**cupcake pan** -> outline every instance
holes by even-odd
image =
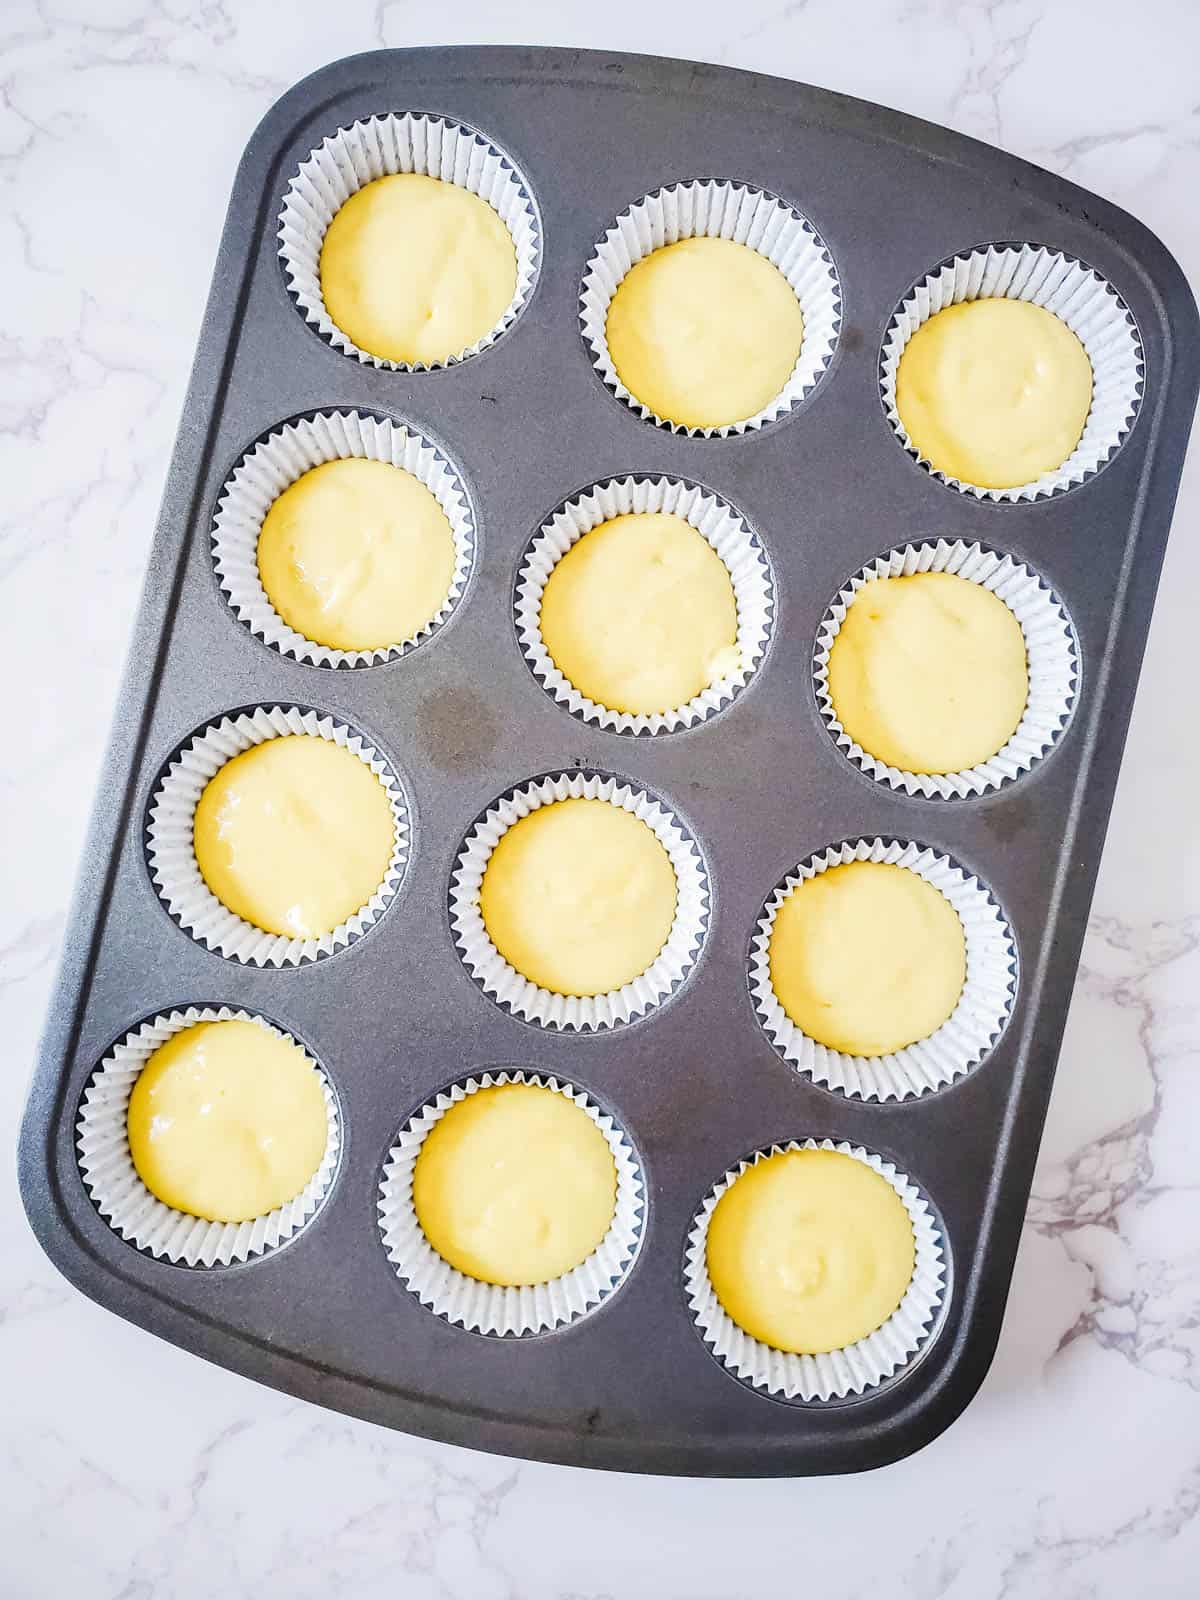
[[[971,140],[813,88],[691,63],[561,50],[477,48],[377,52],[328,67],[284,96],[255,134],[237,178],[63,960],[22,1133],[21,1186],[37,1236],[66,1276],[98,1301],[167,1339],[288,1392],[398,1428],[498,1452],[626,1470],[759,1476],[859,1470],[907,1455],[950,1424],[982,1380],[994,1349],[1118,768],[1195,397],[1200,327],[1185,280],[1158,240],[1103,200]],[[398,1129],[451,1085],[497,1064],[569,1084],[628,1135],[645,1183],[639,1246],[618,1290],[579,1319],[523,1337],[489,1337],[442,1318],[401,1283],[378,1227],[380,1188]],[[823,1085],[781,1058],[756,1014],[749,970],[755,923],[785,875],[846,840],[909,840],[986,886],[1010,931],[1018,975],[1007,1024],[976,1065],[937,1091],[888,1102]],[[255,1012],[303,1040],[337,1088],[340,1155],[325,1199],[287,1245],[219,1270],[189,1270],[119,1237],[88,1194],[76,1139],[81,1103],[115,1039],[193,1005]],[[697,1325],[686,1291],[689,1236],[708,1195],[750,1152],[810,1138],[858,1148],[904,1175],[931,1204],[953,1273],[918,1358],[862,1392],[781,1400],[721,1369]],[[220,955],[165,914],[150,871],[143,825],[164,771],[197,731],[268,707],[297,708],[359,735],[400,780],[410,825],[402,884],[367,934],[321,959],[274,967]],[[770,563],[774,622],[757,670],[721,713],[659,738],[596,725],[548,694],[523,655],[513,608],[523,559],[539,529],[588,486],[625,477],[682,480],[737,509]],[[229,478],[255,444],[306,418],[351,412],[408,429],[452,466],[473,516],[474,561],[450,617],[413,649],[363,670],[339,670],[271,648],[229,606],[213,561],[213,525]],[[672,993],[622,1026],[585,1031],[540,1026],[491,999],[465,968],[451,921],[451,880],[464,840],[500,798],[549,776],[577,772],[654,796],[695,842],[707,876],[706,930],[694,965]],[[1069,616],[1077,664],[1070,716],[1040,759],[976,794],[910,793],[855,764],[823,719],[813,665],[832,597],[893,550],[962,543],[1029,569]],[[828,360],[800,404],[728,437],[692,437],[646,420],[603,385],[579,319],[585,273],[608,229],[646,197],[693,179],[775,195],[819,235],[836,278],[840,311]],[[1128,309],[1140,348],[1139,397],[1093,467],[1044,493],[999,501],[949,489],[909,456],[889,420],[880,379],[896,310],[948,261],[1016,243],[1088,265]],[[319,336],[289,285],[277,231],[294,175],[341,130],[386,114],[452,121],[503,154],[531,233],[526,303],[486,349],[443,371],[389,371]]]

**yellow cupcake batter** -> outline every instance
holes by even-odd
[[[657,957],[669,935],[675,914],[677,885],[670,857],[651,828],[638,817],[604,800],[573,798],[544,806],[518,821],[502,835],[487,864],[480,891],[481,916],[493,944],[518,972],[542,988],[565,995],[594,996],[620,987],[643,973]]]
[[[834,641],[829,657],[829,690],[835,712],[851,738],[876,759],[907,772],[942,774],[968,769],[1001,751],[1022,719],[1028,695],[1027,657],[1021,625],[1006,604],[978,583],[942,572],[871,580],[859,590]]]
[[[737,668],[737,607],[729,571],[706,539],[683,518],[673,514],[627,514],[604,522],[581,537],[555,565],[543,593],[539,626],[547,649],[564,676],[584,695],[607,708],[634,714],[661,713],[681,706]]]
[[[854,1343],[878,1329],[901,1304],[915,1270],[915,1240],[907,1211],[890,1183],[862,1162],[837,1151],[805,1150],[777,1153],[748,1168],[721,1197],[714,1210],[708,1231],[707,1266],[717,1297],[732,1320],[753,1337],[780,1350],[798,1354],[824,1354]]]
[[[414,1166],[413,1199],[418,1220],[432,1247],[451,1265],[467,1275],[497,1286],[542,1284],[575,1268],[592,1254],[608,1232],[615,1211],[616,1173],[612,1154],[601,1132],[583,1110],[556,1091],[530,1084],[510,1084],[481,1089],[451,1107],[426,1137]]]
[[[400,644],[428,625],[446,600],[454,571],[455,551],[452,527],[434,495],[412,474],[387,462],[355,458],[326,462],[305,473],[275,500],[264,519],[257,547],[258,568],[265,592],[282,619],[306,638],[339,650],[367,650]]]
[[[716,427],[749,419],[768,405],[785,386],[799,356],[803,335],[803,317],[796,296],[779,269],[749,246],[723,239],[698,237],[659,248],[635,264],[617,288],[607,313],[606,337],[617,376],[635,398],[667,421],[691,427]]]
[[[504,314],[517,288],[517,261],[512,238],[496,211],[486,202],[461,186],[419,174],[397,174],[374,180],[350,197],[335,215],[324,238],[319,265],[322,296],[331,320],[361,349],[380,358],[407,363],[434,363],[452,359],[484,337]]]
[[[314,735],[278,737],[248,749],[221,767],[202,792],[194,818],[194,847],[199,871],[214,894],[232,912],[265,931],[293,938],[320,937],[350,917],[370,899],[383,881],[395,841],[394,821],[385,789],[371,769],[352,752]]]
[[[911,870],[893,864],[854,862],[833,867],[800,883],[778,909],[769,945],[770,978],[777,998],[788,1016],[811,1040],[851,1055],[869,1057],[896,1051],[932,1034],[954,1012],[966,978],[966,945],[962,924],[953,906],[939,890]]]
[[[902,354],[897,370],[896,403],[901,420],[915,448],[938,470],[980,488],[1010,488],[1030,483],[1064,463],[1080,440],[1091,405],[1093,373],[1084,345],[1059,317],[1028,301],[988,298],[948,306],[917,329]]]
[[[174,1035],[150,1056],[134,1085],[128,1106],[127,1125],[131,1156],[140,1178],[157,1198],[173,1208],[214,1222],[239,1222],[267,1214],[300,1194],[318,1169],[327,1145],[328,1120],[320,1076],[297,1043],[272,1034],[254,1021],[230,1020],[195,1024]]]

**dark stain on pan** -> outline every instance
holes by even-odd
[[[499,731],[496,715],[472,690],[458,685],[446,685],[427,694],[416,706],[416,724],[428,758],[439,770],[456,773],[474,770],[483,763],[497,742]]]

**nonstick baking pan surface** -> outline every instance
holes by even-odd
[[[1179,268],[1147,229],[1103,200],[997,150],[877,106],[792,82],[681,61],[556,49],[471,47],[380,51],[328,66],[285,94],[255,132],[237,174],[19,1154],[22,1190],[37,1237],[64,1275],[102,1305],[186,1349],[294,1395],[416,1434],[518,1456],[631,1471],[762,1476],[862,1470],[903,1457],[944,1430],[982,1382],[996,1343],[1120,760],[1197,389],[1197,312]],[[504,1339],[467,1331],[430,1312],[400,1281],[381,1244],[376,1212],[384,1161],[400,1126],[446,1084],[506,1065],[568,1079],[617,1119],[639,1156],[646,1188],[639,1250],[624,1283],[594,1311],[556,1332]],[[825,1089],[780,1058],[756,1017],[748,978],[752,929],[775,884],[813,852],[857,837],[911,840],[944,853],[987,886],[1011,927],[1017,955],[1012,1015],[987,1059],[940,1092],[880,1103]],[[841,1402],[785,1403],[736,1380],[707,1350],[684,1297],[684,1247],[697,1207],[723,1173],[756,1148],[812,1136],[877,1151],[928,1194],[945,1237],[950,1271],[942,1313],[920,1356],[893,1381]],[[80,1174],[75,1126],[86,1082],[112,1045],[146,1018],[190,1005],[247,1007],[296,1034],[331,1076],[345,1140],[327,1200],[291,1243],[245,1264],[206,1270],[155,1259],[120,1238],[94,1208]],[[411,855],[400,891],[365,937],[326,958],[279,970],[221,958],[170,920],[150,879],[146,811],[164,765],[197,728],[255,705],[312,707],[358,729],[396,769],[412,809]],[[839,750],[818,713],[813,648],[824,610],[855,571],[897,545],[965,539],[1028,564],[1062,600],[1076,632],[1080,672],[1073,714],[1055,747],[1025,775],[975,799],[912,798],[864,775]],[[1144,351],[1143,397],[1132,430],[1106,466],[1071,491],[1016,505],[983,501],[940,483],[902,448],[880,402],[880,352],[892,314],[916,281],[954,254],[1004,240],[1038,242],[1094,266],[1130,308]],[[684,732],[636,737],[588,725],[557,704],[528,669],[513,628],[514,584],[529,539],[559,504],[596,481],[625,474],[682,477],[733,504],[764,546],[774,582],[774,635],[755,678],[721,713]],[[268,647],[235,617],[217,585],[210,536],[222,485],[246,450],[285,421],[340,408],[405,422],[436,444],[459,469],[476,518],[477,556],[463,597],[445,626],[403,658],[352,671],[313,666]],[[617,776],[662,797],[700,846],[712,893],[707,934],[696,966],[668,1001],[627,1026],[585,1033],[534,1026],[498,1006],[471,980],[452,938],[448,897],[454,861],[472,824],[502,793],[536,776],[577,768]],[[511,158],[530,188],[541,228],[541,263],[529,302],[494,345],[445,371],[380,371],[333,348],[304,320],[281,270],[277,224],[290,178],[325,137],[363,117],[412,110],[477,128]],[[580,331],[580,279],[612,219],[651,190],[700,177],[752,184],[786,199],[824,240],[840,281],[841,323],[831,364],[804,402],[766,427],[725,438],[686,437],[643,419],[604,387]]]

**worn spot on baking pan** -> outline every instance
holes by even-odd
[[[864,344],[864,335],[862,329],[856,326],[845,326],[841,334],[841,344],[844,351],[849,353],[859,350]]]
[[[1018,794],[995,805],[982,809],[982,815],[985,825],[994,836],[1002,842],[1009,842],[1024,831],[1031,820],[1032,813],[1027,795]]]
[[[490,754],[498,739],[498,725],[494,714],[478,696],[466,688],[452,685],[432,691],[420,701],[416,710],[416,722],[427,756],[439,770],[456,772],[474,769]]]

